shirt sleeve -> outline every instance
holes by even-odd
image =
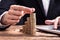
[[[0,15],[0,22],[2,17],[2,16],[7,13],[8,13],[6,10],[5,13],[4,11],[2,15]]]
[[[0,30],[4,30],[10,26],[8,25],[3,25],[1,22],[1,20],[4,14],[8,13],[6,10],[5,13],[4,11],[2,15],[0,15]]]

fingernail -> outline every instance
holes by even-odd
[[[36,11],[35,10],[35,8],[32,8],[32,12]]]
[[[54,27],[55,31],[57,28],[58,27]]]
[[[35,10],[35,8],[30,8],[30,12],[34,12]]]
[[[21,11],[23,17],[24,13],[25,15],[24,11]]]

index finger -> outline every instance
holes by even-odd
[[[54,24],[54,29],[57,29],[58,25],[59,18],[56,18]]]
[[[34,8],[24,7],[26,6],[15,5],[11,5],[10,9],[14,10],[23,11],[26,13],[31,13],[35,11],[35,9]]]

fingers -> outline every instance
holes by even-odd
[[[13,24],[11,25],[18,23],[19,21],[19,17],[15,16],[12,16],[8,14],[5,14],[2,19],[4,20],[2,21],[4,24],[5,25],[10,25]]]
[[[45,23],[46,24],[50,25],[53,24],[55,20],[46,20]]]
[[[10,16],[9,14],[8,19],[13,20],[19,20],[20,19],[19,16],[11,15]]]
[[[58,25],[58,18],[57,18],[53,20],[47,20],[46,19],[45,24],[52,25],[53,24],[54,25],[54,29],[57,29]]]
[[[17,12],[15,11],[11,12],[13,11],[9,11],[3,16],[2,20],[3,18],[3,23],[6,25],[11,24],[15,24],[19,21],[17,20],[20,20],[22,16],[24,16],[23,12],[24,13],[23,11]],[[20,15],[18,15],[19,12]]]
[[[45,24],[51,25],[52,23],[54,25],[54,29],[57,29],[58,28],[58,24],[60,24],[60,16],[55,19],[53,20],[47,20],[46,19]]]
[[[15,24],[19,22],[19,20],[11,20],[7,19],[5,22],[7,23],[5,24],[11,25]]]
[[[23,12],[25,11],[20,11],[10,10],[7,12],[11,15],[21,16],[22,14],[21,12],[25,13]],[[23,15],[24,15],[25,14],[23,14]]]
[[[31,13],[35,11],[35,9],[34,8],[24,7],[26,6],[15,5],[11,5],[10,9],[14,10],[23,11],[26,13]]]
[[[57,17],[55,20],[54,25],[54,29],[57,29],[58,27],[60,17]]]
[[[11,10],[7,13],[9,14],[8,18],[13,20],[16,19],[14,20],[22,19],[20,18],[25,15],[23,13],[25,12],[23,11],[17,11]]]

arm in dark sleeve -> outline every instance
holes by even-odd
[[[0,15],[4,12],[8,10],[10,6],[16,4],[16,0],[1,0],[0,5]]]
[[[9,10],[10,6],[16,4],[17,3],[16,0],[1,0],[0,3],[0,14],[1,16],[4,12]],[[0,30],[4,30],[10,26],[11,25],[8,26],[0,25]]]

